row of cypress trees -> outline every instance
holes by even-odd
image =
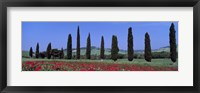
[[[169,39],[170,47],[170,56],[172,61],[175,62],[176,62],[177,55],[176,48],[176,40],[175,33],[174,24],[172,23],[169,30],[170,30],[169,36],[170,40]],[[152,57],[151,48],[150,37],[148,33],[146,31],[145,36],[145,40],[144,57],[146,61],[151,62]],[[127,44],[128,50],[127,48],[128,54],[128,60],[131,61],[132,61],[134,56],[133,41],[132,29],[130,26],[128,29],[128,40],[127,38],[128,46]],[[116,61],[118,57],[118,52],[119,52],[117,36],[113,35],[112,37],[111,52],[111,59],[115,61]],[[71,34],[68,35],[67,50],[67,59],[72,59],[72,38]],[[89,32],[87,39],[86,54],[85,54],[87,59],[90,59],[91,57],[91,43],[90,34]],[[78,25],[77,34],[76,58],[79,59],[80,59],[80,30]],[[100,58],[103,59],[104,59],[105,56],[104,55],[105,50],[104,47],[104,38],[102,35],[101,39],[100,52]],[[46,54],[46,56],[49,60],[51,57],[51,43],[49,43],[47,47]],[[39,58],[39,45],[37,42],[36,49],[36,58]],[[29,53],[29,54],[32,58],[32,54],[33,52],[32,47],[31,46]]]
[[[176,34],[175,34],[176,32],[174,26],[174,25],[172,22],[169,30],[170,30],[169,36],[170,50],[170,57],[172,62],[176,62],[177,57],[177,53],[176,48],[177,48],[176,43]],[[148,33],[146,31],[145,36],[145,46],[144,53],[144,57],[146,61],[151,62],[152,57],[151,48],[150,37]],[[128,30],[128,60],[131,61],[133,60],[134,51],[133,48],[133,40],[132,29],[131,26]]]

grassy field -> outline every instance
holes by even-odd
[[[148,62],[143,59],[134,59],[133,61],[129,61],[126,59],[119,59],[116,61],[105,59],[107,60],[88,60],[84,59],[76,60],[71,59],[73,60],[63,59],[43,59],[27,58],[22,58],[22,62],[32,61],[37,62],[42,62],[40,61],[47,62],[88,62],[93,63],[98,62],[112,64],[116,63],[119,64],[128,64],[132,65],[147,66],[151,66],[166,67],[173,67],[178,68],[178,62],[173,63],[170,59],[152,59],[152,62]]]

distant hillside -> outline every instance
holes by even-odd
[[[91,55],[100,55],[100,48],[93,46],[91,46]],[[111,53],[111,49],[109,48],[105,48],[105,53],[104,51],[105,55],[110,55]],[[86,47],[82,47],[80,48],[81,50],[81,55],[85,55],[86,51]],[[119,53],[122,54],[126,54],[127,51],[125,50],[120,50]],[[72,49],[74,54],[76,54],[76,48],[74,48]],[[65,48],[64,50],[65,54],[67,50]]]
[[[93,46],[91,48],[91,55],[100,55],[100,48]],[[152,52],[163,52],[161,51],[169,52],[169,46],[164,46],[166,47],[162,47],[158,49],[152,50]],[[109,48],[105,48],[105,55],[110,55],[111,53],[111,49]],[[81,55],[85,55],[86,49],[86,47],[82,47],[80,48],[81,50]],[[124,50],[120,49],[119,52],[119,54],[127,54],[127,50]],[[134,50],[134,54],[135,52],[136,54],[138,53],[142,54],[140,53],[144,53],[144,50]],[[73,53],[76,54],[76,48],[73,48]],[[65,48],[64,52],[66,53],[67,50]]]
[[[22,51],[22,56],[27,57],[29,57],[29,51]]]
[[[160,47],[162,48],[152,50],[152,52],[164,52],[162,51],[166,52],[170,52],[170,47],[168,46],[164,46],[166,47]],[[100,55],[100,48],[93,46],[91,48],[91,55]],[[110,55],[111,53],[111,49],[109,48],[105,48],[105,55]],[[81,55],[85,55],[86,51],[86,47],[81,47]],[[134,50],[134,51],[135,54],[140,53],[138,54],[144,53],[144,50]],[[127,50],[124,50],[120,49],[119,54],[127,54]],[[29,56],[29,52],[27,51],[23,51],[22,54],[24,56]],[[77,54],[76,53],[76,48],[71,49],[73,50],[73,55]],[[64,49],[64,52],[66,56],[66,51],[68,50]],[[177,49],[178,51],[178,47],[177,45]]]
[[[164,46],[166,47],[162,47],[158,49],[153,50],[153,52],[164,52],[162,51],[166,52],[170,52],[170,46]],[[177,46],[177,52],[178,50],[178,44]]]
[[[164,46],[166,47],[162,47],[158,49],[153,50],[153,52],[164,52],[162,51],[166,52],[170,52],[170,46]]]

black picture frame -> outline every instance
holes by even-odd
[[[66,92],[70,93],[92,92],[101,92],[106,93],[110,92],[123,93],[121,92],[128,93],[169,93],[167,92],[174,93],[198,93],[200,92],[199,88],[200,78],[198,78],[200,74],[199,67],[200,67],[199,60],[200,58],[198,53],[200,52],[199,48],[200,30],[200,0],[1,0],[0,3],[0,37],[0,91],[3,93],[35,93],[35,92],[39,93],[43,92],[48,93],[58,93],[58,92],[62,93]],[[40,87],[38,86],[34,87],[28,86],[7,86],[7,7],[69,7],[67,6],[76,7],[89,7],[87,6],[96,7],[193,7],[193,43],[194,48],[193,52],[194,56],[193,65],[194,69],[193,70],[194,75],[193,82],[194,86],[141,86],[143,87],[137,86],[99,86],[79,86],[75,87],[71,86],[65,87],[54,86],[48,87],[50,86],[44,86]]]

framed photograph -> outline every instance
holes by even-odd
[[[0,76],[1,92],[11,93],[12,92],[68,92],[130,92],[139,92],[146,93],[150,91],[155,92],[164,93],[168,92],[177,93],[185,92],[186,93],[199,93],[199,59],[198,55],[199,51],[199,18],[200,4],[199,0],[175,0],[171,1],[159,0],[103,0],[99,1],[89,0],[51,0],[43,1],[37,0],[33,1],[29,0],[9,0],[0,2],[1,27],[0,34],[1,35],[0,46],[1,53],[0,60]]]

